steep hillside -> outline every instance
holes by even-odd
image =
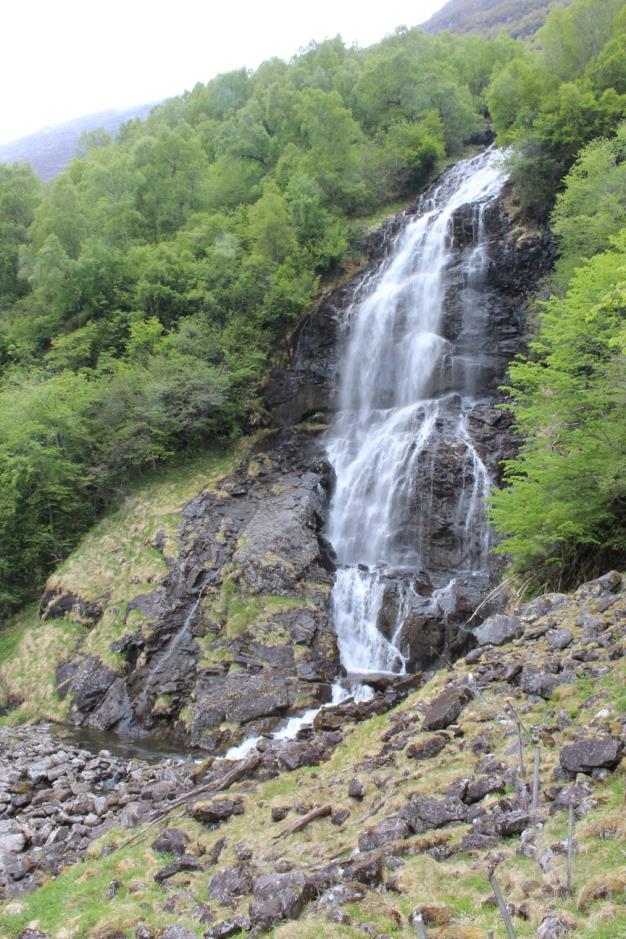
[[[123,123],[132,120],[143,120],[154,106],[154,103],[120,110],[113,109],[81,117],[61,124],[48,127],[11,142],[0,144],[0,163],[12,164],[19,162],[30,163],[40,178],[45,181],[52,179],[64,170],[68,162],[75,157],[77,148],[82,134],[102,129],[113,138]]]
[[[531,36],[543,25],[550,10],[558,0],[450,0],[421,27],[432,35],[444,31],[459,33],[480,33],[486,35],[494,35],[501,31],[505,31],[514,38],[521,39]],[[563,6],[569,1],[564,0]]]

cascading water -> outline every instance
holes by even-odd
[[[469,419],[483,389],[482,343],[486,324],[483,310],[473,293],[487,266],[485,207],[500,193],[505,181],[501,153],[491,150],[451,168],[422,204],[419,216],[407,224],[377,275],[362,285],[346,318],[347,341],[341,369],[339,407],[326,445],[336,478],[326,534],[336,553],[337,570],[332,599],[332,610],[343,665],[349,674],[406,672],[408,659],[403,638],[416,609],[435,609],[445,621],[450,609],[450,592],[456,576],[484,570],[490,541],[484,505],[491,480],[472,438]],[[443,331],[453,255],[453,219],[462,206],[470,206],[471,231],[462,257],[461,326],[453,343]],[[451,516],[434,538],[430,521],[438,494],[442,446],[458,471]],[[417,582],[423,574],[430,588],[423,597]],[[446,563],[437,555],[445,541]]]

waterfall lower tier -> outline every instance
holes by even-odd
[[[339,407],[326,447],[336,476],[326,534],[335,552],[338,567],[332,597],[332,610],[342,661],[348,673],[402,673],[414,666],[416,642],[427,648],[434,631],[445,629],[464,592],[466,600],[481,593],[488,578],[489,531],[485,511],[491,479],[479,442],[480,409],[490,398],[502,364],[488,353],[489,319],[482,288],[490,264],[484,213],[505,183],[500,154],[492,149],[449,170],[423,201],[418,214],[399,235],[387,261],[363,284],[345,318],[345,350],[341,367]]]

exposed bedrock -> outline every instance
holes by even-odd
[[[263,392],[274,426],[234,472],[215,488],[200,493],[183,508],[177,558],[168,559],[169,575],[154,591],[136,597],[125,612],[142,612],[142,629],[132,628],[111,647],[124,662],[119,668],[76,650],[60,668],[57,677],[60,695],[71,695],[70,719],[108,731],[173,734],[182,741],[218,753],[249,736],[269,732],[285,718],[330,700],[332,680],[341,672],[336,638],[328,609],[333,577],[333,552],[323,533],[334,478],[324,455],[323,431],[337,405],[337,369],[345,338],[345,314],[352,298],[390,250],[405,220],[399,216],[370,241],[371,266],[352,283],[335,291],[303,319],[283,351],[283,364],[275,370]],[[496,407],[508,360],[521,349],[526,297],[552,261],[546,234],[522,229],[506,211],[504,194],[484,214],[489,246],[486,274],[479,284],[468,284],[462,270],[463,252],[472,239],[472,213],[463,207],[455,213],[453,227],[454,251],[445,303],[444,335],[449,346],[433,390],[444,402],[437,419],[437,433],[424,457],[432,462],[434,486],[425,494],[418,482],[409,495],[400,527],[408,530],[427,511],[428,574],[417,592],[411,590],[420,573],[389,575],[379,626],[383,634],[395,606],[415,600],[400,637],[409,669],[418,670],[460,653],[466,644],[465,622],[484,597],[498,572],[458,580],[443,599],[436,591],[459,566],[454,528],[459,525],[456,493],[469,467],[448,433],[458,414],[458,398],[446,391],[457,369],[471,368],[479,394],[468,420],[468,434],[494,479],[498,478],[499,462],[514,451],[507,415]],[[80,597],[46,593],[44,615],[79,610],[87,628],[98,629],[98,605],[85,606]],[[488,341],[477,350],[477,337],[463,320],[469,292],[479,293]],[[481,612],[484,617],[495,609],[488,604]]]

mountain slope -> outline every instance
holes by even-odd
[[[444,31],[459,33],[478,32],[484,35],[492,35],[504,30],[514,38],[525,38],[531,36],[543,25],[549,11],[555,4],[555,0],[450,0],[445,6],[431,17],[423,26],[424,30],[432,34]]]
[[[43,181],[51,180],[62,171],[75,154],[81,135],[101,128],[114,137],[121,126],[128,121],[145,118],[154,105],[146,104],[121,110],[114,109],[88,115],[57,125],[45,128],[11,142],[0,145],[0,163],[29,162]]]

